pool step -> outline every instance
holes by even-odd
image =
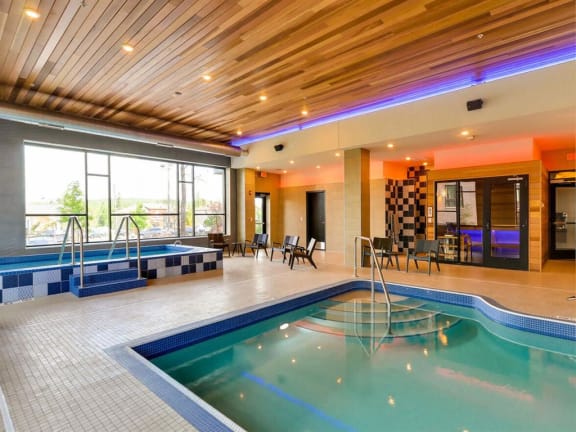
[[[371,304],[366,302],[351,301],[339,302],[331,300],[322,304],[319,311],[298,322],[300,327],[315,331],[345,336],[352,336],[372,338],[393,337],[403,337],[418,336],[442,331],[456,324],[460,320],[432,310],[426,310],[424,305],[421,301],[405,302],[398,304],[392,304],[390,319],[388,321],[387,305],[382,303]]]
[[[131,268],[129,269],[111,270],[88,273],[84,275],[84,286],[80,288],[80,276],[76,274],[70,276],[70,292],[79,297],[84,297],[115,292],[129,289],[142,287],[147,285],[147,278],[139,278],[137,269]]]

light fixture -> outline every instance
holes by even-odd
[[[260,101],[262,101],[263,102],[267,100],[267,96],[263,94],[259,96]]]
[[[462,130],[460,133],[460,135],[465,137],[466,136],[470,135],[470,131],[468,130]]]
[[[213,78],[212,77],[210,74],[206,73],[202,75],[202,79],[205,81],[209,81]]]
[[[134,47],[131,45],[127,44],[123,44],[122,46],[122,50],[128,53],[129,53],[134,51]]]
[[[320,167],[320,165],[316,165],[316,169],[319,169]]]
[[[335,155],[335,157],[340,157],[341,153],[340,155],[340,152],[336,152]]]
[[[306,117],[307,115],[308,117],[308,110],[305,108],[304,107],[301,111],[302,116]]]
[[[37,19],[41,17],[40,13],[33,9],[24,9],[24,14],[28,17],[32,19]]]
[[[411,157],[410,156],[406,156],[405,159],[406,161],[410,161],[411,159]]]
[[[282,324],[281,324],[279,328],[281,329],[279,330],[284,330],[288,328],[289,327],[289,323],[284,323]]]
[[[294,160],[290,160],[289,162],[290,164],[294,164],[296,162]]]
[[[237,136],[242,136],[242,130],[240,129],[239,128],[236,132]]]
[[[387,148],[394,148],[394,144],[392,143],[388,143],[387,146]]]
[[[281,171],[284,173],[282,174],[287,174],[288,171],[286,170]]]

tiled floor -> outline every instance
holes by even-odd
[[[272,263],[264,258],[238,257],[224,258],[224,270],[209,275],[182,277],[157,282],[145,288],[108,295],[78,299],[69,293],[16,304],[0,306],[0,386],[5,396],[14,430],[21,432],[34,431],[185,431],[194,429],[105,352],[109,347],[197,321],[353,277],[353,269],[336,264],[343,261],[341,255],[319,252],[315,255],[320,269],[315,270],[308,265],[295,265],[293,272],[278,259]],[[567,301],[568,296],[576,295],[576,269],[574,261],[556,261],[547,263],[544,273],[536,273],[447,265],[443,265],[440,274],[434,270],[429,277],[422,267],[418,274],[413,267],[409,273],[389,269],[383,273],[387,281],[480,294],[510,309],[546,316],[576,321],[576,301]],[[360,276],[369,278],[369,269],[361,269]]]

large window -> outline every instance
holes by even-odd
[[[225,188],[225,168],[131,157],[105,153],[26,144],[25,148],[26,178],[26,245],[31,246],[61,243],[70,216],[78,216],[84,231],[85,241],[92,242],[110,241],[115,235],[123,217],[130,216],[137,222],[143,239],[205,235],[209,232],[225,232],[226,223]],[[119,239],[126,234],[120,233]]]

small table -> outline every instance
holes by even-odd
[[[245,242],[233,242],[232,245],[232,254],[233,256],[236,252],[237,251],[243,256],[245,256]]]

